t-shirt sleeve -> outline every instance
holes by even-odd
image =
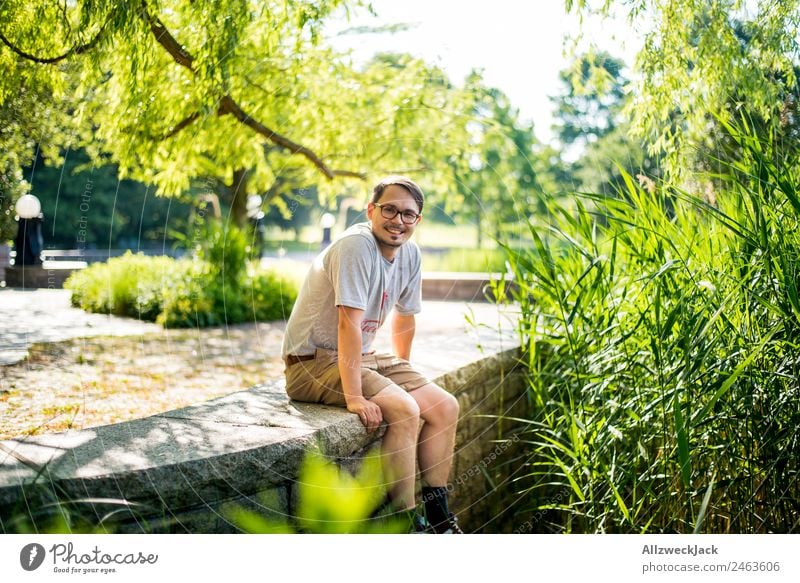
[[[372,266],[369,243],[359,236],[352,236],[341,239],[330,249],[325,268],[333,287],[335,305],[365,310],[367,306],[370,277],[370,273]]]
[[[406,315],[411,315],[421,312],[421,255],[418,247],[414,246],[410,264],[410,272],[411,274],[408,285],[402,290],[398,299],[395,305],[395,309],[399,314]]]

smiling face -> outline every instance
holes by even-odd
[[[412,225],[404,224],[399,213],[392,219],[387,219],[382,216],[381,211],[374,203],[370,203],[367,208],[367,215],[370,221],[373,234],[378,242],[381,252],[386,259],[392,260],[400,246],[407,242],[413,234],[419,221]],[[386,206],[391,205],[401,212],[409,210],[419,214],[420,210],[412,194],[402,186],[395,184],[387,185],[377,203]]]

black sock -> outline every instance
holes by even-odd
[[[424,502],[426,516],[430,524],[434,526],[442,524],[449,519],[449,511],[447,497],[447,486],[439,487],[422,487],[422,499]]]

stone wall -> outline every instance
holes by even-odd
[[[4,275],[6,286],[10,288],[29,289],[49,288],[50,289],[59,289],[64,287],[64,283],[70,275],[81,268],[50,263],[45,266],[38,265],[28,266],[23,265],[17,266],[9,266],[5,268]]]
[[[303,455],[312,444],[350,470],[382,434],[368,435],[356,417],[339,408],[292,402],[284,395],[282,383],[276,382],[201,404],[134,421],[79,431],[1,442],[3,462],[0,466],[0,530],[7,533],[20,531],[19,518],[33,517],[39,529],[47,527],[56,500],[83,500],[81,508],[94,510],[91,522],[102,522],[115,532],[190,532],[219,533],[240,531],[221,510],[231,503],[278,519],[293,515],[296,494],[294,485]],[[525,380],[516,349],[486,356],[437,377],[437,382],[458,397],[462,410],[452,476],[454,509],[466,531],[501,532],[510,530],[507,478],[509,469],[501,462],[512,454],[516,446],[509,420],[499,420],[498,415],[515,416],[524,411]],[[132,505],[127,510],[107,500],[125,500]]]
[[[505,279],[504,290],[506,298],[511,297],[512,293],[517,287],[511,275],[507,274],[474,273],[426,272],[422,274],[422,294],[424,299],[453,301],[476,302],[495,301],[493,282],[497,282],[501,278]]]

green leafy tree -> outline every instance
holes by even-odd
[[[25,170],[25,174],[31,178],[31,192],[41,200],[44,217],[45,248],[123,248],[134,249],[173,246],[172,232],[185,232],[192,207],[186,200],[155,197],[153,189],[133,180],[119,179],[115,165],[95,166],[83,150],[64,151],[60,166],[46,165],[39,155],[34,166]]]
[[[629,98],[630,83],[623,74],[624,62],[605,52],[590,52],[577,57],[572,65],[560,73],[563,89],[561,95],[552,98],[556,106],[556,123],[554,127],[564,148],[561,156],[579,152],[579,156],[571,165],[573,188],[577,190],[614,196],[625,189],[625,175],[638,176],[647,184],[652,184],[653,179],[660,175],[659,157],[647,154],[646,147],[631,131],[631,124],[624,110]]]
[[[554,115],[556,122],[554,128],[561,143],[568,146],[591,143],[613,132],[620,122],[622,108],[624,101],[627,82],[622,73],[626,63],[605,51],[585,53],[577,57],[569,68],[561,71],[559,77],[564,89],[563,94],[552,99],[556,107]]]
[[[65,123],[64,103],[56,96],[61,90],[60,81],[51,77],[40,67],[0,48],[0,149],[0,243],[12,239],[16,232],[14,204],[18,197],[30,191],[29,175],[23,174],[23,168],[31,165],[37,153],[53,157],[58,156],[58,140],[50,138],[60,135],[60,129]],[[1,5],[0,14],[5,8]]]
[[[800,85],[798,81],[799,67],[796,63],[792,70],[793,85],[785,73],[779,70],[767,71],[783,89],[779,98],[781,105],[776,118],[765,118],[762,114],[750,107],[746,96],[736,90],[730,97],[724,109],[725,115],[714,112],[707,113],[707,138],[702,142],[697,144],[694,161],[698,168],[709,171],[712,176],[729,173],[737,168],[737,163],[746,155],[746,148],[743,149],[738,130],[731,133],[731,126],[727,120],[732,117],[734,126],[745,126],[756,135],[777,145],[772,150],[777,165],[791,165],[800,151],[800,106],[797,101],[800,94]],[[748,51],[757,38],[755,22],[737,22],[734,29],[743,51]],[[722,186],[719,180],[715,179],[716,187]]]
[[[708,136],[709,114],[721,116],[723,122],[737,114],[737,108],[729,105],[738,104],[774,128],[785,124],[787,111],[795,99],[797,40],[800,29],[800,0],[720,0],[713,2],[702,0],[637,0],[623,4],[630,21],[645,32],[643,47],[636,60],[639,77],[629,110],[635,135],[647,142],[653,150],[667,154],[670,169],[676,173],[691,155],[691,147],[705,143]],[[592,9],[586,0],[567,0],[567,9],[588,12]],[[622,3],[606,0],[598,10],[608,16]],[[747,41],[742,43],[741,27],[747,28]]]
[[[474,73],[467,79],[466,88],[472,94],[472,118],[468,126],[469,139],[464,142],[458,154],[451,159],[458,197],[449,199],[449,207],[461,216],[467,214],[476,227],[476,243],[479,248],[483,245],[486,229],[497,239],[516,236],[520,215],[540,211],[542,189],[537,179],[535,140],[532,126],[521,122],[517,111],[500,89],[485,86],[479,73]]]
[[[311,209],[318,196],[315,188],[297,189],[272,199],[273,203],[266,214],[264,220],[267,227],[274,226],[286,230],[293,230],[295,241],[299,241],[302,228],[308,225],[311,220]]]
[[[246,222],[246,194],[268,192],[278,178],[289,176],[297,187],[319,182],[321,197],[331,197],[344,187],[333,178],[364,180],[368,175],[396,171],[425,171],[432,183],[443,180],[442,151],[462,138],[464,124],[460,122],[464,100],[442,72],[406,55],[384,56],[359,69],[323,43],[320,27],[336,10],[351,8],[344,0],[251,3],[245,0],[226,2],[181,0],[166,6],[151,0],[123,0],[119,2],[32,3],[10,0],[0,7],[2,56],[39,67],[38,71],[69,103],[69,120],[61,134],[85,146],[93,159],[108,154],[122,176],[154,185],[160,195],[177,195],[197,188],[198,181],[218,195],[238,224]],[[0,95],[15,91],[19,77],[0,79]]]

